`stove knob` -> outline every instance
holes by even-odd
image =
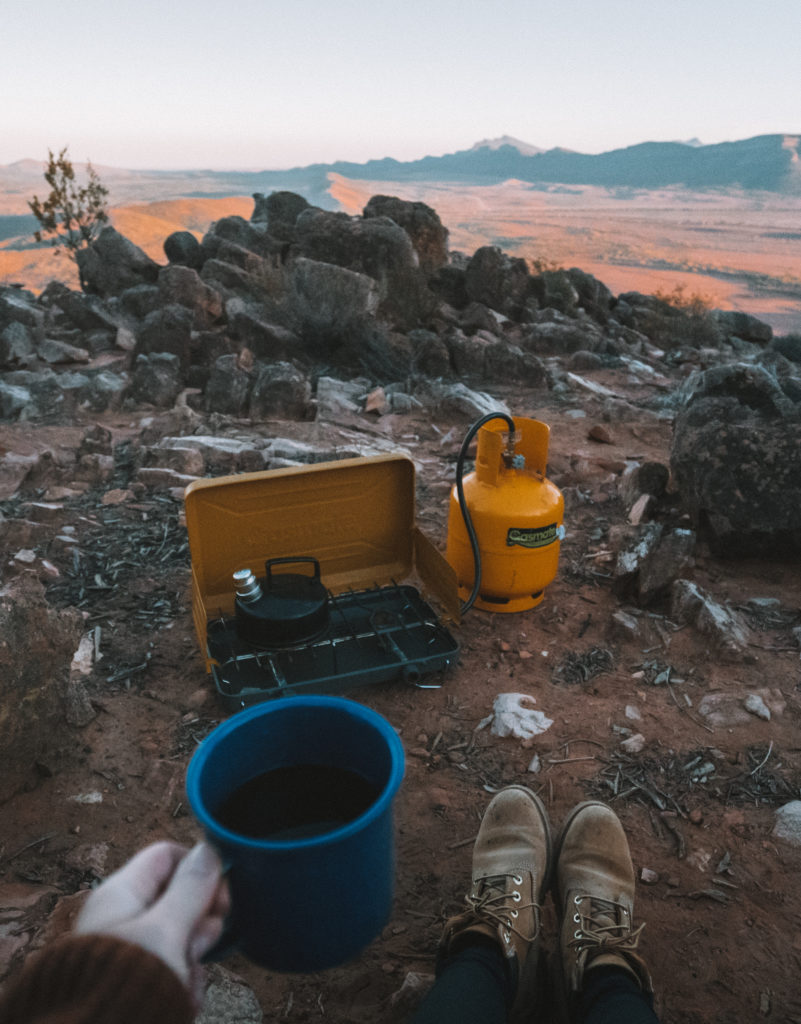
[[[244,603],[253,603],[259,600],[262,596],[262,591],[258,581],[250,569],[242,569],[233,573],[233,581],[237,597]]]

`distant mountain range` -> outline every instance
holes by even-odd
[[[467,150],[405,162],[387,158],[358,163],[341,161],[282,170],[248,171],[190,170],[186,171],[128,170],[97,166],[98,173],[111,190],[113,204],[180,197],[218,197],[286,189],[300,193],[315,204],[329,208],[337,206],[328,193],[330,172],[356,180],[399,182],[437,182],[487,185],[514,179],[544,188],[593,185],[612,189],[643,190],[664,188],[761,190],[801,196],[801,136],[776,134],[705,146],[694,139],[689,142],[648,142],[591,156],[560,148],[544,150],[508,136],[480,141]],[[0,213],[21,215],[26,201],[36,190],[43,195],[42,162],[26,159],[0,168]]]

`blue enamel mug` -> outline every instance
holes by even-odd
[[[393,801],[404,775],[404,750],[394,727],[378,713],[352,700],[321,696],[288,696],[241,711],[213,730],[199,746],[187,767],[187,799],[208,840],[216,847],[227,869],[232,906],[221,947],[244,954],[253,962],[273,970],[307,972],[333,967],[353,958],[379,934],[391,916],[395,874]],[[309,807],[310,822],[302,816]],[[348,797],[343,806],[340,790]]]

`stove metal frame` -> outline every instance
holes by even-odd
[[[455,662],[460,647],[412,585],[401,585],[393,580],[391,585],[329,594],[330,626],[323,634],[292,646],[258,649],[238,639],[234,619],[221,614],[207,626],[208,654],[216,689],[225,706],[232,711],[261,700],[306,691],[318,693],[376,683],[403,681],[421,688],[439,688],[443,683],[420,683],[421,678],[446,669]]]

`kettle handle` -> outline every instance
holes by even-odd
[[[314,579],[320,581],[320,565],[319,560],[311,556],[300,556],[294,557],[290,556],[268,559],[265,563],[266,581],[267,587],[271,586],[272,578],[272,567],[280,564],[301,563],[308,563],[314,565]]]

